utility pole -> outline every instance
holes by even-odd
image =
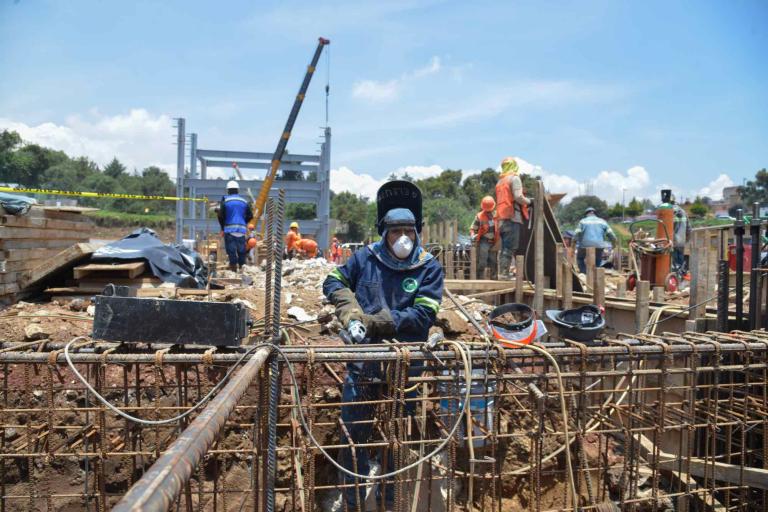
[[[624,188],[622,188],[622,222],[626,221],[625,220],[625,193],[626,189]]]

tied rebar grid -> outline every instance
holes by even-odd
[[[624,510],[765,510],[768,413],[768,333],[738,332],[614,338],[599,348],[572,343],[551,350],[560,365],[569,414],[568,423],[581,510],[605,510],[609,501]],[[144,427],[117,418],[87,394],[66,365],[59,344],[51,343],[42,352],[20,344],[3,344],[0,358],[0,511],[77,509],[109,510],[178,435],[178,424]],[[563,454],[564,423],[557,406],[559,388],[553,367],[529,349],[480,351],[472,350],[473,367],[486,373],[487,379],[475,378],[473,390],[473,438],[477,460],[489,457],[469,476],[466,430],[443,454],[389,482],[356,482],[375,495],[376,486],[396,489],[395,510],[570,510]],[[349,361],[378,361],[389,380],[364,383],[376,413],[360,423],[372,426],[371,438],[354,446],[357,456],[364,451],[391,472],[430,451],[448,434],[462,397],[462,378],[448,369],[461,366],[452,350],[424,353],[417,343],[361,347],[286,346],[287,357],[295,364],[305,415],[313,417],[312,433],[333,458],[350,446],[342,432],[360,425],[340,421],[343,364]],[[238,357],[236,353],[166,352],[138,346],[131,353],[116,351],[116,344],[96,343],[74,349],[73,361],[112,402],[135,415],[151,419],[171,417],[200,399]],[[215,446],[209,450],[176,500],[174,510],[256,510],[254,479],[249,477],[259,429],[259,388],[251,386],[227,421]],[[340,492],[356,484],[341,485],[336,470],[319,454],[313,451],[314,479],[295,480],[307,455],[305,434],[295,423],[290,381],[282,378],[277,420],[275,510],[328,510]],[[415,376],[404,370],[410,365],[426,360],[427,370]],[[545,401],[531,395],[527,385],[533,381],[544,393]],[[474,503],[466,503],[470,477],[474,479]],[[411,416],[405,404],[416,405]]]

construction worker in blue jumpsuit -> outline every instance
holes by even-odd
[[[381,343],[383,339],[411,342],[427,340],[430,328],[435,323],[442,298],[444,273],[440,263],[421,247],[419,235],[421,228],[421,199],[419,191],[418,205],[390,208],[384,216],[380,207],[378,226],[382,239],[354,253],[347,263],[332,270],[324,281],[323,292],[335,307],[337,317],[346,329],[356,320],[365,326],[367,335],[364,343]],[[385,390],[383,365],[378,362],[348,363],[343,389],[341,417],[348,430],[350,440],[343,431],[340,438],[356,445],[369,442],[373,431],[372,421],[375,410],[375,405],[355,403],[379,399]],[[359,474],[368,475],[370,471],[370,457],[366,449],[356,448],[356,469],[353,461],[351,449],[342,449],[341,464],[346,468]],[[350,510],[356,510],[358,500],[363,507],[365,486],[361,485],[357,497],[353,485],[356,479],[343,473],[344,495]],[[388,182],[379,191],[377,202],[382,201],[382,190],[391,191],[402,184],[403,190],[416,186],[407,182]],[[383,494],[379,486],[378,500],[384,499],[389,508],[394,497],[393,485],[388,485]],[[412,405],[405,413],[413,415]],[[388,469],[392,470],[392,462],[387,462]]]
[[[227,183],[227,195],[222,197],[218,213],[218,220],[224,236],[225,246],[229,261],[229,270],[236,271],[245,264],[247,255],[246,242],[248,228],[247,224],[254,217],[248,201],[239,195],[239,183],[232,180]]]

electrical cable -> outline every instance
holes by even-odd
[[[392,472],[378,475],[362,475],[349,470],[337,462],[321,445],[314,436],[306,421],[299,394],[299,386],[293,366],[280,346],[270,343],[261,343],[255,347],[267,346],[278,352],[283,358],[291,378],[299,415],[299,420],[309,439],[315,448],[319,450],[332,465],[342,472],[354,478],[365,480],[380,480],[391,478],[416,467],[427,461],[443,450],[448,443],[456,434],[461,424],[462,416],[468,411],[471,394],[471,367],[468,354],[469,350],[462,342],[450,340],[443,340],[442,343],[454,346],[461,358],[464,365],[466,390],[464,402],[457,418],[447,437],[431,452],[412,463]]]
[[[149,425],[161,425],[175,422],[187,416],[198,409],[214,395],[228,380],[232,374],[243,361],[259,347],[258,345],[248,349],[230,368],[221,380],[196,404],[181,414],[172,418],[160,420],[147,420],[130,415],[112,404],[96,391],[76,368],[71,359],[69,351],[70,347],[77,341],[87,339],[85,336],[78,336],[66,344],[64,348],[64,356],[70,368],[75,375],[94,396],[112,411],[126,419],[140,424]]]

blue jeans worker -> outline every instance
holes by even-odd
[[[229,270],[236,271],[245,264],[247,252],[246,245],[246,237],[248,230],[248,224],[253,217],[253,213],[249,204],[244,198],[239,195],[239,185],[236,181],[232,180],[227,183],[227,195],[222,197],[218,213],[218,219],[221,229],[224,234],[225,247],[229,260]]]
[[[391,181],[382,186],[377,193],[377,227],[382,239],[354,253],[347,263],[332,270],[324,281],[323,292],[335,307],[338,320],[346,328],[354,321],[360,321],[366,328],[366,343],[380,343],[385,339],[407,342],[425,341],[436,318],[442,298],[444,276],[442,267],[435,258],[421,247],[419,235],[422,223],[421,191],[408,181]],[[342,431],[340,437],[342,442],[357,445],[372,442],[375,405],[357,403],[380,399],[387,390],[382,362],[349,363],[343,388],[341,416],[351,439]],[[345,468],[362,475],[369,475],[371,457],[366,448],[356,447],[354,458],[350,447],[341,450],[341,463]],[[355,510],[358,502],[363,506],[367,481],[358,481],[359,494],[355,492],[356,479],[342,472],[341,481],[344,485],[344,498],[351,510]],[[391,479],[384,492],[380,488],[376,499],[384,501],[388,507],[392,505],[394,491]],[[386,465],[388,472],[393,470],[391,460]],[[406,414],[413,413],[413,407]]]
[[[596,210],[592,206],[585,209],[585,217],[581,219],[577,228],[574,234],[578,249],[577,254],[577,264],[581,273],[586,273],[586,248],[595,247],[595,258],[596,266],[599,266],[602,261],[604,247],[606,239],[615,242],[616,236],[606,221],[596,215]]]

